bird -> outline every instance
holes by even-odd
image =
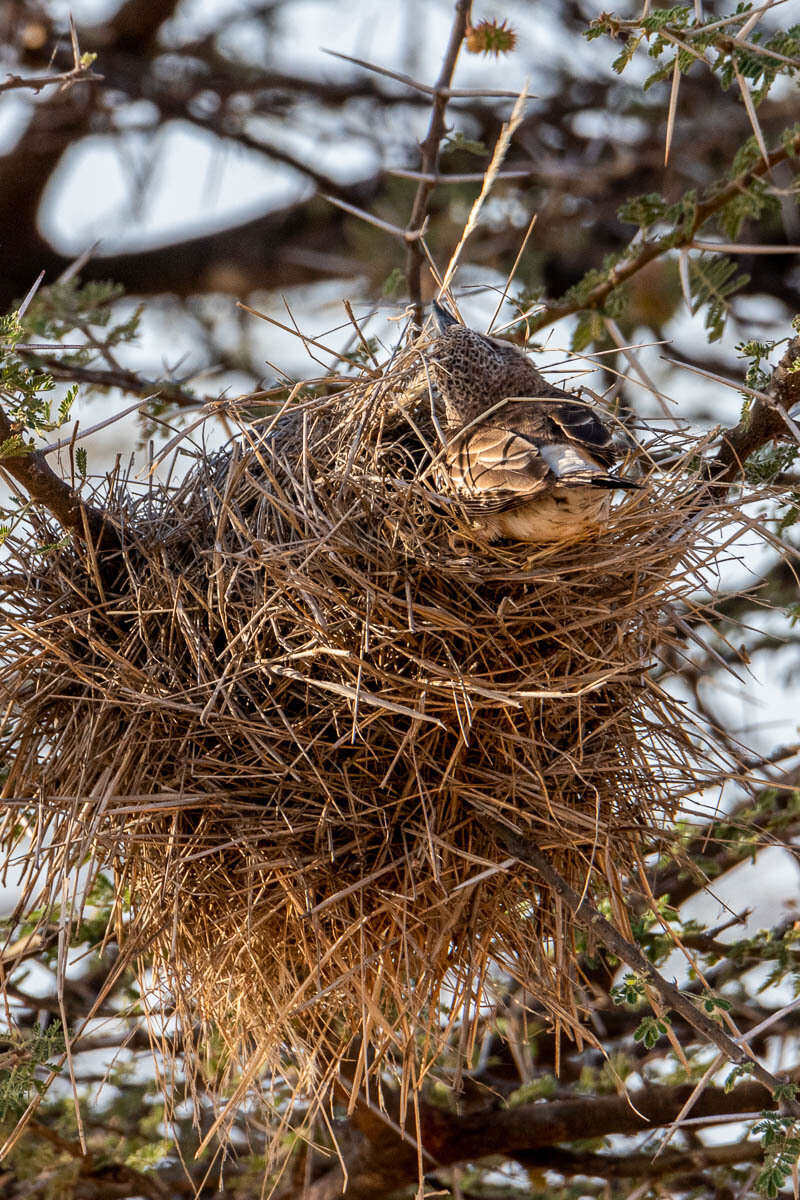
[[[434,300],[433,315],[438,334],[426,354],[430,375],[444,409],[445,447],[438,470],[439,486],[457,500],[476,529],[492,543],[504,539],[535,543],[557,542],[582,536],[587,529],[602,527],[609,517],[611,493],[616,489],[636,489],[641,485],[612,471],[618,458],[609,429],[591,404],[547,382],[524,351],[507,340],[479,333],[457,321],[448,308]]]

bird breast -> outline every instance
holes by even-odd
[[[573,486],[557,487],[527,503],[504,511],[482,514],[476,523],[489,535],[490,541],[502,538],[525,542],[544,543],[575,539],[585,531],[601,526],[609,519],[611,492],[590,486]]]

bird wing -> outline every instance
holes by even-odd
[[[548,415],[559,435],[563,434],[584,449],[602,466],[612,467],[617,459],[611,434],[609,430],[589,404],[575,400],[554,404]]]
[[[558,395],[543,395],[539,397],[515,397],[509,399],[502,417],[519,432],[539,444],[552,443],[571,443],[578,449],[584,452],[600,467],[611,468],[616,463],[617,455],[610,432],[590,403],[570,398],[560,399]]]
[[[494,426],[482,426],[451,442],[445,454],[444,471],[448,483],[466,509],[472,512],[502,512],[526,503],[545,490],[556,478],[533,441],[511,430]]]

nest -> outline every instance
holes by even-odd
[[[349,1046],[362,1045],[350,1081],[399,1061],[420,1078],[459,1019],[468,1033],[490,978],[508,972],[523,983],[534,1006],[561,1029],[580,1030],[584,1016],[570,916],[508,849],[508,835],[531,837],[574,888],[606,903],[619,929],[629,933],[619,871],[630,880],[673,816],[677,796],[697,791],[715,768],[680,703],[661,689],[652,668],[671,637],[673,608],[697,590],[696,574],[719,553],[712,533],[731,516],[723,505],[707,504],[701,521],[681,463],[614,508],[607,526],[576,543],[537,547],[479,542],[432,484],[439,445],[419,349],[410,347],[385,370],[241,431],[224,453],[199,457],[182,481],[135,498],[121,484],[108,487],[102,501],[124,528],[125,550],[98,563],[77,544],[36,552],[53,530],[11,542],[17,573],[8,603],[2,684],[6,707],[7,796],[30,798],[50,882],[85,860],[116,871],[118,894],[131,898],[120,940],[146,954],[196,1040],[212,1021],[251,1080],[262,1064],[294,1061],[331,1080]]]

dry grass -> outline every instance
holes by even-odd
[[[198,460],[182,482],[134,501],[118,486],[104,501],[126,519],[127,551],[98,568],[73,545],[38,555],[29,540],[12,542],[16,582],[8,600],[2,674],[12,819],[39,857],[29,856],[31,890],[44,872],[50,892],[81,861],[115,869],[119,898],[128,893],[133,911],[119,937],[151,956],[197,1049],[211,1021],[251,1079],[263,1062],[296,1061],[298,1088],[334,1075],[346,1049],[359,1034],[350,1085],[392,1061],[422,1075],[456,1022],[475,1019],[485,978],[499,966],[523,981],[534,1002],[563,1030],[577,1031],[582,1022],[573,932],[560,905],[507,857],[502,829],[531,833],[572,886],[609,901],[613,921],[628,931],[619,873],[629,874],[670,823],[675,794],[695,790],[720,758],[650,669],[675,637],[669,612],[696,592],[696,571],[718,559],[721,527],[733,541],[745,528],[724,503],[707,502],[699,520],[685,458],[614,509],[608,527],[576,545],[488,547],[474,541],[434,491],[430,463],[439,445],[419,349],[408,348],[388,367],[335,396],[309,401],[273,425],[245,426],[227,452]]]

